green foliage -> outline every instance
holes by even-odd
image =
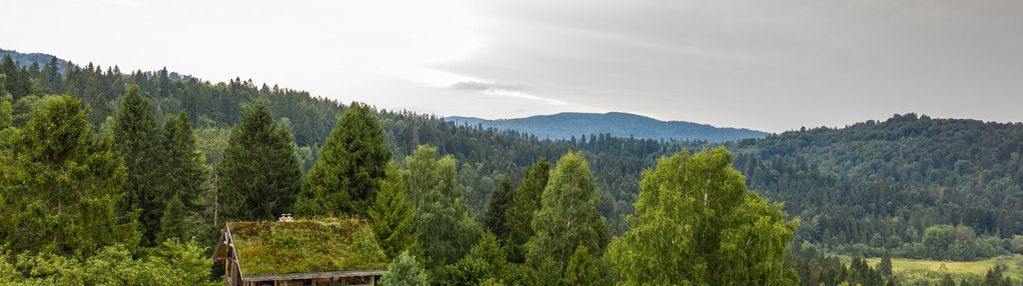
[[[162,173],[164,186],[170,190],[167,196],[178,196],[188,212],[200,212],[211,202],[203,201],[208,192],[209,169],[205,162],[205,158],[202,152],[198,150],[189,115],[186,111],[182,110],[179,114],[168,119],[164,125],[160,144],[163,157]]]
[[[0,240],[12,251],[43,251],[61,254],[89,254],[105,246],[122,243],[131,245],[137,241],[135,221],[118,212],[116,206],[123,196],[121,189],[125,181],[126,173],[123,161],[106,143],[94,137],[85,111],[80,108],[82,102],[67,96],[45,98],[41,104],[32,111],[31,118],[24,129],[16,129],[10,142],[0,154],[0,212]]]
[[[0,252],[0,284],[9,285],[211,285],[219,285],[224,283],[210,281],[210,269],[212,262],[205,253],[205,249],[194,242],[188,243],[180,243],[175,240],[169,240],[154,248],[150,255],[136,259],[128,249],[121,245],[107,246],[87,258],[70,258],[47,253],[10,255]]]
[[[525,260],[524,246],[533,235],[532,223],[535,213],[541,209],[541,196],[547,185],[550,173],[550,167],[546,159],[540,158],[526,173],[514,194],[511,205],[507,207],[504,221],[508,234],[506,243],[508,250],[509,261],[522,264]]]
[[[242,273],[246,275],[284,273],[314,272],[350,270],[384,269],[387,263],[387,257],[376,242],[370,225],[362,219],[347,219],[326,218],[314,220],[297,220],[290,222],[233,222],[228,224],[236,250]]]
[[[159,231],[156,237],[157,242],[161,242],[170,239],[174,239],[183,240],[191,237],[187,237],[191,232],[186,221],[185,207],[179,196],[175,196],[169,200],[162,214]]]
[[[892,263],[890,254],[886,251],[883,257],[882,257],[880,262],[878,266],[878,270],[887,278],[891,278],[893,275]]]
[[[124,156],[125,164],[128,172],[127,181],[124,187],[127,193],[123,206],[124,212],[135,211],[139,212],[139,220],[146,242],[152,242],[159,229],[160,217],[169,190],[160,183],[162,174],[160,158],[164,158],[158,143],[158,132],[149,101],[141,95],[137,86],[129,86],[127,92],[121,100],[120,108],[115,117],[115,124],[113,128],[113,134],[117,148]]]
[[[395,257],[399,254],[411,250],[416,251],[420,246],[416,232],[415,218],[416,210],[408,197],[400,171],[391,164],[386,171],[386,177],[381,183],[379,192],[372,207],[369,211],[369,218],[377,238],[388,257]]]
[[[30,75],[27,70],[21,68],[13,59],[10,55],[5,55],[0,62],[0,73],[6,76],[0,79],[4,80],[4,84],[1,86],[3,90],[12,94],[14,99],[16,100],[22,97],[30,95],[32,92],[32,85]]]
[[[295,196],[300,190],[301,172],[291,135],[285,127],[273,124],[272,116],[265,103],[259,102],[250,107],[240,123],[232,130],[228,146],[225,151],[224,160],[218,168],[220,189],[219,200],[222,205],[222,216],[227,220],[242,220],[275,219],[279,214],[290,212]]]
[[[428,273],[423,269],[422,265],[411,255],[406,251],[404,251],[394,259],[388,266],[388,272],[382,276],[379,282],[381,286],[424,286],[429,285]]]
[[[592,253],[587,247],[580,245],[574,252],[570,258],[562,281],[562,285],[610,285],[608,277],[611,270],[600,257],[598,253]]]
[[[434,284],[454,286],[468,286],[479,285],[482,281],[493,278],[492,268],[482,259],[471,257],[466,257],[452,264],[444,266],[442,274],[443,279]]]
[[[0,89],[0,130],[4,129],[10,126],[12,122],[13,118],[13,110],[10,101],[10,97],[3,94],[2,89]],[[2,74],[0,74],[0,81],[2,81]]]
[[[455,262],[466,254],[471,246],[480,238],[481,228],[469,215],[463,196],[463,187],[456,182],[455,160],[449,156],[445,156],[438,160],[436,148],[421,145],[414,154],[404,159],[408,169],[408,176],[405,180],[417,210],[416,223],[420,242],[428,259],[426,264],[428,269],[438,271],[442,266]]]
[[[755,193],[747,191],[742,175],[731,167],[732,156],[721,147],[690,156],[686,151],[661,159],[654,170],[645,172],[639,199],[636,204],[636,215],[628,220],[633,226],[626,234],[616,239],[609,248],[608,255],[621,275],[621,283],[627,285],[683,285],[687,284],[710,285],[742,284],[751,285],[790,285],[797,280],[794,272],[783,267],[785,247],[797,227],[797,222],[787,221],[779,205],[770,205]]]
[[[489,201],[487,210],[484,218],[485,228],[499,238],[504,239],[508,237],[508,231],[506,225],[506,213],[508,208],[512,203],[514,196],[514,188],[509,178],[505,177],[495,191],[492,192]]]
[[[368,215],[366,206],[372,204],[386,173],[387,165],[391,158],[391,152],[384,144],[384,133],[379,124],[367,106],[357,105],[349,108],[341,119],[337,120],[337,126],[328,138],[309,174],[301,195],[296,203],[296,210],[299,215],[309,216],[322,215],[353,214],[364,217]]]
[[[597,195],[594,182],[588,165],[582,154],[577,152],[570,152],[562,156],[551,175],[549,183],[542,195],[542,208],[537,212],[533,223],[534,235],[527,244],[527,263],[537,270],[556,276],[554,280],[560,280],[578,246],[583,246],[594,251],[602,251],[607,242],[606,229],[603,219],[597,211]]]
[[[507,264],[504,252],[500,248],[498,241],[492,234],[485,233],[476,245],[474,245],[469,254],[453,264],[445,266],[440,284],[447,285],[479,285],[485,281],[490,280],[494,282],[504,281],[508,275],[506,271]]]

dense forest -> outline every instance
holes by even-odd
[[[572,140],[550,140],[519,132],[453,124],[439,117],[337,102],[300,91],[235,79],[225,83],[213,83],[167,71],[122,73],[117,67],[79,66],[49,56],[20,62],[5,56],[0,64],[2,169],[1,215],[8,218],[0,227],[0,277],[21,277],[25,284],[120,284],[143,277],[166,284],[195,284],[213,280],[207,253],[224,221],[266,219],[292,212],[305,217],[348,215],[369,218],[393,265],[433,284],[661,284],[688,283],[714,285],[732,281],[764,285],[899,284],[889,268],[866,265],[860,257],[890,257],[974,260],[1023,251],[1023,166],[1023,125],[898,115],[884,122],[869,121],[842,128],[815,128],[726,143],[619,138],[606,134],[586,134]],[[700,212],[672,207],[719,195],[712,211]],[[964,283],[1013,283],[997,267],[985,278]],[[750,236],[762,238],[754,244],[718,249]],[[692,174],[702,174],[723,184],[696,184]],[[102,264],[116,262],[125,273],[104,273]],[[674,245],[670,238],[698,237],[692,245]],[[555,222],[568,220],[581,222],[565,230]],[[673,226],[685,224],[704,226],[683,231]],[[660,191],[666,188],[693,190],[681,193]],[[844,262],[832,254],[855,257]],[[418,223],[426,217],[437,223]]]

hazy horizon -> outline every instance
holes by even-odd
[[[943,118],[965,118],[1003,122],[1023,122],[1023,54],[1022,18],[1014,13],[1023,9],[1023,1],[867,1],[851,3],[832,1],[718,1],[712,2],[682,1],[440,1],[434,2],[376,1],[369,3],[238,1],[217,2],[187,1],[170,3],[142,0],[4,2],[0,6],[7,11],[23,11],[7,16],[19,28],[0,30],[0,48],[27,53],[47,53],[78,63],[121,66],[122,70],[169,70],[215,82],[239,77],[300,90],[344,102],[359,101],[389,109],[403,109],[445,116],[467,116],[488,119],[514,118],[570,112],[628,112],[667,121],[680,121],[775,132],[821,126],[837,127],[909,112]]]

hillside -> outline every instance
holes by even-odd
[[[1023,152],[1023,124],[994,123],[959,119],[937,119],[909,114],[882,121],[869,121],[838,129],[819,128],[741,140],[722,144],[735,153],[734,167],[742,171],[750,187],[784,206],[790,216],[801,218],[798,239],[829,246],[834,251],[876,257],[890,247],[896,256],[920,258],[945,255],[923,244],[927,229],[943,225],[968,226],[977,240],[964,241],[973,247],[956,255],[955,259],[975,259],[1017,250],[1009,241],[1015,235],[1023,235],[1023,171],[1019,154]],[[506,175],[515,183],[537,158],[556,158],[570,150],[582,150],[590,163],[599,195],[599,210],[608,220],[611,235],[625,232],[624,216],[632,213],[642,171],[652,166],[658,157],[683,149],[700,150],[714,144],[630,138],[604,132],[587,133],[587,140],[548,140],[522,132],[466,122],[455,124],[450,120],[403,111],[376,110],[394,159],[399,162],[420,144],[436,145],[439,153],[452,155],[458,164],[458,182],[465,186],[465,198],[474,216],[480,216],[492,191]],[[69,94],[82,99],[90,107],[89,120],[102,131],[128,84],[138,85],[151,101],[157,118],[162,119],[183,109],[190,112],[200,147],[214,171],[222,157],[229,128],[238,122],[244,106],[260,100],[267,102],[276,121],[287,126],[293,135],[303,167],[307,170],[317,158],[321,146],[348,104],[312,96],[306,92],[234,78],[226,83],[211,83],[197,79],[175,79],[169,71],[121,73],[117,70],[72,65],[59,81],[50,86],[41,85],[41,74],[23,73],[7,77],[8,82],[27,81],[34,83],[25,94],[13,93],[9,82],[6,89],[13,94],[13,126],[24,125],[31,107],[41,94]],[[618,113],[604,114],[565,114],[538,118],[539,122],[567,117],[618,119],[602,121],[659,122],[653,119]]]
[[[768,134],[764,132],[746,129],[714,127],[710,125],[681,121],[663,121],[634,114],[615,112],[601,114],[591,113],[560,113],[552,115],[541,115],[522,118],[490,120],[470,117],[447,117],[445,120],[465,125],[478,126],[503,130],[513,130],[524,133],[532,134],[540,138],[561,139],[568,139],[586,134],[609,134],[616,137],[662,140],[686,140],[716,142],[730,141],[749,138],[762,138]]]
[[[68,63],[67,61],[48,54],[40,53],[20,53],[14,50],[8,50],[0,49],[0,58],[9,55],[24,68],[29,68],[34,64],[41,69],[44,66],[50,63],[52,59],[56,59],[57,66],[59,71],[65,72]]]

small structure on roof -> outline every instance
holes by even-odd
[[[225,265],[226,286],[253,286],[310,285],[323,286],[346,285],[374,285],[377,279],[385,273],[388,259],[376,241],[371,228],[365,220],[336,218],[309,220],[297,220],[286,214],[280,221],[232,222],[226,224],[214,255],[214,260]]]

